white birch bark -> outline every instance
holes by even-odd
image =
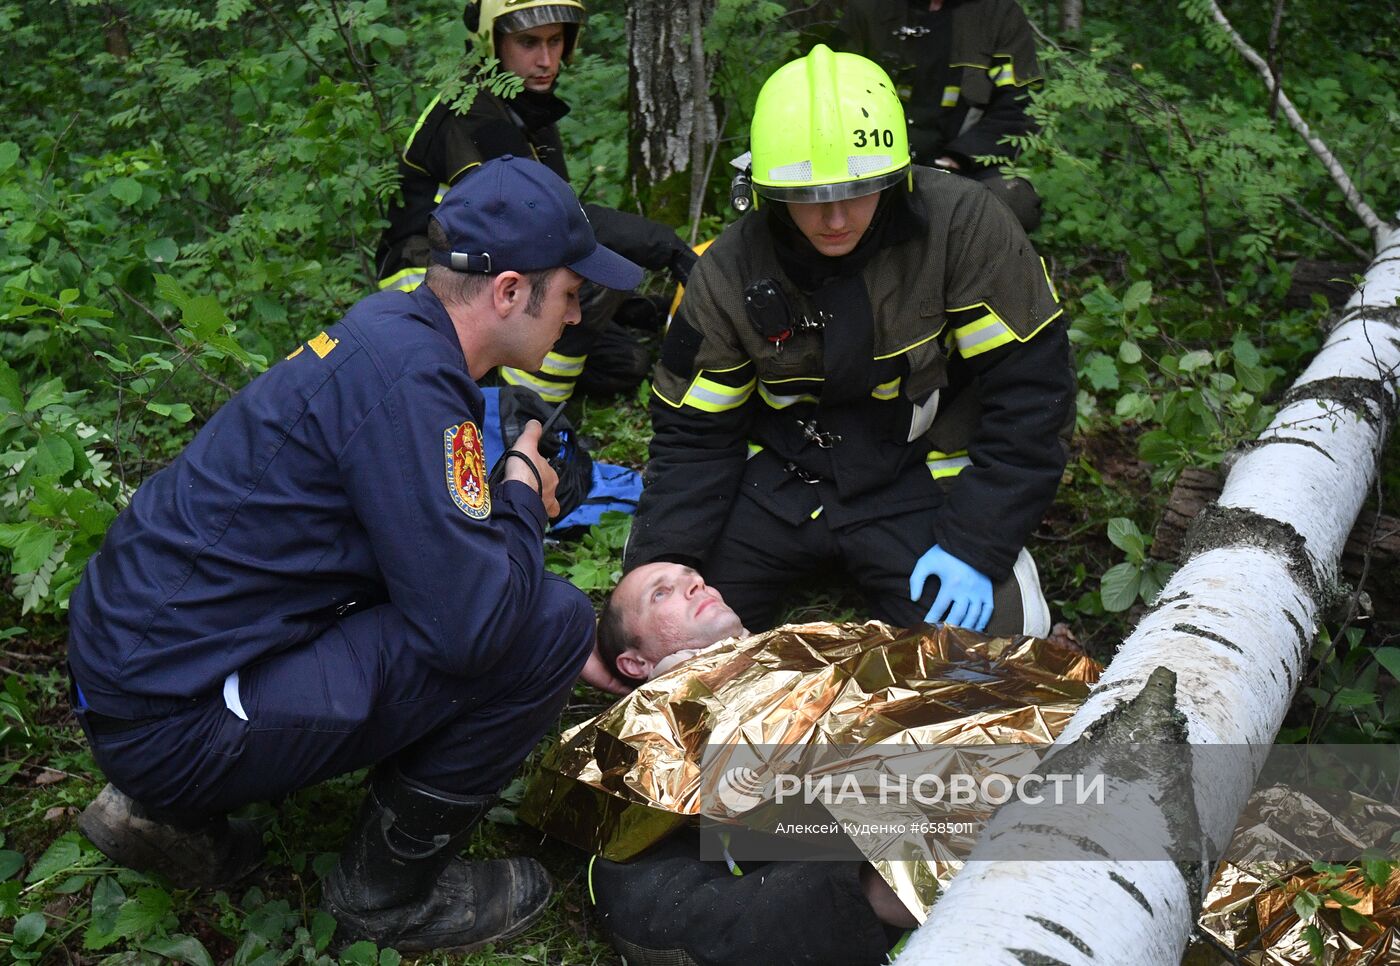
[[[1061,33],[1072,36],[1078,35],[1082,27],[1083,7],[1083,0],[1060,0],[1060,29]]]
[[[1217,504],[1207,509],[1185,563],[1164,589],[1158,602],[1124,643],[1099,684],[1057,742],[1057,753],[1069,753],[1114,727],[1140,740],[1259,747],[1272,743],[1300,679],[1321,611],[1336,594],[1340,552],[1367,493],[1396,413],[1400,360],[1400,228],[1381,233],[1378,254],[1323,348],[1294,384],[1272,423],[1234,464]],[[955,963],[964,966],[1087,966],[1130,962],[1138,966],[1178,966],[1205,888],[1202,871],[1170,861],[1111,861],[1102,855],[1124,855],[1119,828],[1076,828],[1070,815],[1018,827],[1014,809],[1002,809],[978,849],[985,855],[989,836],[996,836],[1000,856],[1013,841],[1026,862],[972,858],[897,959],[898,965]],[[1170,840],[1172,820],[1190,814],[1214,843],[1229,838],[1259,763],[1211,758],[1177,786],[1167,774],[1152,788],[1111,787],[1109,791],[1159,815],[1156,826],[1137,817],[1132,833],[1161,828],[1160,841]],[[1064,855],[1069,847],[1085,858],[1074,862],[1030,862],[1038,854]],[[1139,840],[1131,854],[1145,854]]]
[[[630,99],[629,124],[632,177],[641,184],[655,184],[679,172],[700,170],[704,165],[705,148],[718,137],[716,117],[708,93],[714,70],[703,49],[703,30],[714,11],[714,0],[676,0],[636,2],[627,3]]]

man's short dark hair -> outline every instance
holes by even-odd
[[[496,275],[476,272],[460,272],[435,262],[428,264],[426,277],[432,290],[444,303],[461,304],[471,301],[489,284]],[[544,299],[559,268],[550,268],[522,273],[529,283],[530,289],[524,310],[531,318],[537,318],[542,310]],[[428,237],[431,248],[435,251],[445,252],[451,250],[445,233],[435,219],[429,218]]]
[[[615,591],[607,597],[598,620],[597,637],[598,650],[606,668],[625,680],[640,684],[644,679],[634,678],[626,674],[618,665],[618,658],[623,652],[640,646],[640,638],[627,629],[623,607],[616,605],[616,595]]]

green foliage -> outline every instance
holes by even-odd
[[[8,760],[0,764],[0,787],[9,782],[24,761],[31,757],[43,754],[50,750],[50,741],[36,719],[34,704],[30,691],[16,675],[10,675],[5,678],[3,688],[0,692],[0,750]]]
[[[179,932],[172,893],[133,872],[105,867],[106,858],[75,832],[58,837],[35,861],[23,880],[9,878],[23,865],[24,856],[16,852],[0,853],[0,857],[16,856],[4,865],[5,881],[0,884],[0,917],[15,917],[8,953],[16,961],[38,960],[65,947],[81,931],[81,949],[97,952],[124,941],[128,948],[194,966],[212,966],[213,959],[199,939]],[[45,912],[53,898],[91,891],[89,903],[77,905],[65,904],[68,913]]]
[[[646,462],[651,434],[650,421],[647,409],[651,394],[651,380],[643,380],[633,398],[632,405],[600,404],[586,399],[581,402],[582,415],[579,424],[582,433],[598,443],[591,451],[595,459],[641,468]]]
[[[1366,858],[1352,864],[1313,862],[1311,868],[1318,875],[1306,885],[1289,886],[1294,895],[1292,909],[1299,919],[1306,923],[1303,934],[1315,963],[1320,966],[1327,961],[1323,934],[1316,923],[1321,916],[1335,917],[1334,925],[1346,932],[1361,937],[1373,932],[1380,932],[1385,928],[1355,908],[1368,893],[1386,886],[1395,870],[1400,868],[1400,863],[1376,858]]]
[[[1255,107],[1218,96],[1195,100],[1183,85],[1126,57],[1121,43],[1107,35],[1098,37],[1087,52],[1045,54],[1054,81],[1037,95],[1032,111],[1042,130],[1018,140],[1024,152],[1017,166],[1030,170],[1049,207],[1043,234],[1048,247],[1073,249],[1122,260],[1122,270],[1130,277],[1177,280],[1196,297],[1212,296],[1221,304],[1238,308],[1278,284],[1277,270],[1268,257],[1289,225],[1282,216],[1285,200],[1298,192],[1308,161],[1305,147],[1286,130],[1277,130]],[[1237,266],[1249,266],[1254,277],[1250,284],[1224,287],[1221,277]]]
[[[1125,611],[1140,598],[1145,603],[1152,604],[1174,568],[1168,564],[1150,559],[1147,554],[1147,541],[1135,523],[1126,518],[1115,518],[1109,521],[1107,532],[1109,541],[1126,554],[1127,559],[1109,569],[1102,577],[1100,583],[1101,602],[1105,610],[1112,612]]]
[[[1154,311],[1152,282],[1136,281],[1118,297],[1101,280],[1078,299],[1070,341],[1079,347],[1081,391],[1077,407],[1080,430],[1095,432],[1130,426],[1152,426],[1139,439],[1139,455],[1156,467],[1155,482],[1169,482],[1186,465],[1212,465],[1242,439],[1251,438],[1266,426],[1274,410],[1261,402],[1285,369],[1270,365],[1243,328],[1222,319],[1183,318]],[[1288,345],[1284,350],[1291,356],[1297,349]]]
[[[598,595],[606,594],[621,579],[621,558],[633,518],[628,514],[610,511],[602,514],[600,522],[589,528],[588,532],[579,540],[555,545],[547,556],[546,565],[554,572],[566,577],[580,589]]]
[[[1226,453],[1267,426],[1277,394],[1321,344],[1316,312],[1283,312],[1278,303],[1288,286],[1290,262],[1299,255],[1355,258],[1330,250],[1340,236],[1369,248],[1367,232],[1338,213],[1346,210],[1329,179],[1297,134],[1270,115],[1265,87],[1228,46],[1198,0],[1182,5],[1198,27],[1162,36],[1161,17],[1180,17],[1171,4],[1095,8],[1101,19],[1090,23],[1078,49],[1043,49],[1049,80],[1035,95],[1032,111],[1042,128],[1022,140],[1016,171],[1030,178],[1046,201],[1046,219],[1035,240],[1040,251],[1054,259],[1070,317],[1080,373],[1077,418],[1080,434],[1136,439],[1137,454],[1149,467],[1154,496],[1143,509],[1153,516],[1181,468],[1219,464]],[[1384,82],[1382,62],[1348,54],[1364,37],[1340,39],[1337,29],[1301,36],[1285,29],[1285,57],[1307,45],[1316,59],[1284,74],[1297,102],[1347,162],[1360,168],[1372,199],[1393,198],[1400,187],[1394,175],[1367,163],[1378,146],[1400,149],[1395,133],[1352,123],[1362,109],[1377,119],[1397,113],[1394,85]],[[1114,564],[1103,577],[1101,606],[1118,613],[1156,582],[1131,558]],[[1237,23],[1250,36],[1262,36],[1269,24]],[[1078,473],[1092,487],[1113,482]],[[1070,612],[1093,613],[1082,600]],[[1095,561],[1073,564],[1093,573]],[[1323,233],[1316,213],[1334,229]]]
[[[73,831],[60,836],[38,854],[0,848],[0,921],[14,920],[9,929],[0,928],[0,960],[40,961],[81,952],[85,959],[142,963],[180,962],[195,966],[212,966],[216,961],[237,964],[297,963],[328,966],[338,963],[397,966],[403,958],[394,950],[360,942],[331,955],[335,920],[294,889],[286,893],[286,882],[300,882],[299,853],[279,858],[274,848],[268,860],[278,887],[272,894],[257,886],[235,896],[220,891],[211,895],[174,889],[162,881],[112,866],[92,845]],[[530,947],[517,959],[487,952],[473,962],[594,962],[597,954],[575,937],[556,937],[535,929]],[[287,833],[302,840],[315,839],[324,820],[313,801],[301,801],[284,810],[280,821],[288,824]],[[359,791],[353,782],[338,783],[336,808],[351,812]],[[329,853],[317,858],[321,876],[333,863],[336,855]],[[275,823],[267,831],[269,841],[283,837]],[[8,844],[0,832],[0,846]]]
[[[6,362],[0,364],[0,465],[8,471],[0,483],[0,547],[6,548],[22,612],[62,609],[86,562],[145,469],[145,459],[172,451],[184,436],[180,428],[196,415],[189,402],[177,401],[189,391],[188,379],[195,373],[222,394],[220,373],[234,366],[254,372],[266,365],[262,357],[247,351],[235,338],[236,329],[212,297],[191,295],[169,275],[152,276],[153,289],[174,309],[161,338],[120,333],[111,323],[113,312],[80,302],[77,289],[64,289],[55,299],[11,284],[0,297],[0,311],[7,320],[22,320],[29,326],[24,345],[35,352],[28,360],[34,375],[28,383]],[[86,360],[84,371],[48,378],[51,368],[41,360],[51,344],[66,346],[71,358]],[[94,400],[92,389],[67,391],[64,378],[82,380],[106,392]]]
[[[166,460],[231,392],[367,292],[382,208],[395,183],[395,145],[438,86],[461,98],[502,79],[458,53],[464,33],[458,14],[427,5],[405,10],[381,0],[355,0],[279,9],[229,1],[202,12],[137,1],[95,16],[92,5],[48,6],[20,14],[17,3],[0,3],[0,22],[12,26],[7,42],[39,66],[0,92],[13,141],[0,143],[0,387],[0,541],[21,611],[58,612],[116,512],[143,477]]]
[[[704,41],[706,50],[715,52],[714,65],[715,69],[711,92],[719,100],[721,113],[729,120],[723,130],[746,143],[754,104],[761,86],[776,68],[798,54],[798,32],[785,23],[788,13],[782,4],[768,0],[757,2],[750,0],[717,0],[712,18],[706,26]],[[726,174],[723,181],[727,187],[729,178]],[[732,153],[741,154],[746,147]]]
[[[1309,680],[1304,683],[1293,716],[1302,723],[1285,729],[1279,740],[1308,740],[1324,743],[1396,743],[1400,738],[1400,648],[1368,643],[1363,629],[1352,626],[1335,633],[1324,627],[1320,632],[1313,654],[1315,664]]]
[[[734,172],[728,161],[748,150],[748,135],[758,90],[776,68],[800,53],[798,31],[788,22],[791,15],[784,5],[770,0],[717,0],[712,17],[705,29],[705,49],[713,53],[715,70],[711,88],[721,138],[713,146],[715,157],[711,165],[705,210],[715,214],[702,218],[697,240],[713,237],[735,214],[729,205],[729,188]]]
[[[590,6],[589,22],[581,38],[579,50],[559,76],[558,93],[569,105],[588,106],[587,112],[575,109],[560,122],[559,128],[569,162],[571,181],[582,200],[614,207],[621,206],[628,191],[628,141],[627,130],[628,104],[628,67],[625,57],[616,54],[626,49],[625,15],[621,3]]]

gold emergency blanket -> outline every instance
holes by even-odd
[[[1231,952],[1239,963],[1256,966],[1392,966],[1400,961],[1400,868],[1389,872],[1383,863],[1370,881],[1360,868],[1337,867],[1319,872],[1309,864],[1258,861],[1252,855],[1315,855],[1314,839],[1352,840],[1359,855],[1367,842],[1387,841],[1400,824],[1400,816],[1393,807],[1354,793],[1325,806],[1309,796],[1267,787],[1253,794],[1228,850],[1234,861],[1220,864],[1197,921],[1206,941],[1194,944],[1183,961],[1186,966],[1202,966],[1223,961],[1211,945]],[[1322,901],[1311,918],[1301,918],[1298,911],[1312,911],[1313,896]],[[1309,940],[1309,927],[1323,957],[1317,960]]]
[[[1353,868],[1340,875],[1316,872],[1307,864],[1280,868],[1255,866],[1246,868],[1227,863],[1218,871],[1198,921],[1212,943],[1235,955],[1239,963],[1251,966],[1315,966],[1319,961],[1313,955],[1306,931],[1311,923],[1317,931],[1315,940],[1321,943],[1323,966],[1393,966],[1400,961],[1400,869],[1378,887],[1365,882],[1361,871]],[[1224,960],[1205,943],[1198,942],[1188,952],[1183,966],[1212,966]],[[1305,892],[1323,897],[1322,905],[1311,921],[1300,918],[1294,904]],[[1342,915],[1343,907],[1369,920],[1375,927],[1359,923],[1349,928]],[[1348,906],[1331,895],[1335,890],[1358,899]]]
[[[699,815],[731,820],[715,794],[725,774],[758,747],[779,748],[786,761],[765,766],[802,775],[820,769],[836,748],[849,764],[850,749],[880,745],[871,767],[877,767],[894,746],[924,755],[946,753],[945,769],[987,768],[958,761],[958,746],[1049,744],[1087,696],[1101,669],[1093,660],[1065,645],[1034,638],[991,638],[947,626],[905,632],[874,621],[863,624],[817,623],[785,626],[753,637],[728,640],[641,687],[592,720],[568,732],[546,756],[517,814],[525,821],[584,850],[621,862],[633,857]],[[890,860],[889,842],[854,840],[876,867],[910,910],[921,918],[980,833],[980,823],[959,842],[935,837],[901,845],[898,861]],[[1029,771],[1035,760],[996,763],[1001,773]]]

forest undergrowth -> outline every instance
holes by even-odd
[[[0,84],[0,348],[0,962],[325,964],[334,923],[318,910],[319,887],[353,815],[363,775],[349,775],[247,811],[262,823],[269,859],[257,877],[232,892],[192,892],[111,864],[76,831],[75,817],[104,784],[68,708],[64,650],[66,603],[85,563],[136,486],[171,458],[230,394],[372,290],[372,255],[394,185],[394,156],[426,100],[445,85],[464,98],[460,5],[441,2],[221,0],[204,11],[144,1],[0,2],[0,41],[12,67]],[[1283,392],[1321,344],[1337,306],[1296,282],[1300,265],[1328,265],[1342,289],[1367,265],[1371,241],[1302,143],[1276,115],[1262,86],[1202,18],[1200,1],[1095,4],[1080,36],[1046,36],[1047,86],[1035,96],[1042,131],[1025,139],[1017,166],[1046,200],[1045,224],[1034,237],[1070,317],[1079,376],[1076,437],[1058,499],[1031,539],[1054,615],[1092,656],[1107,662],[1176,565],[1151,553],[1152,534],[1175,481],[1187,467],[1219,468],[1271,418]],[[1345,3],[1346,13],[1291,4],[1273,56],[1295,101],[1380,210],[1400,208],[1400,92],[1394,82],[1400,27],[1393,5]],[[1380,557],[1337,595],[1280,741],[1396,743],[1400,736],[1400,564]],[[629,207],[624,4],[591,2],[592,18],[560,93],[576,107],[563,126],[576,186],[585,200]],[[507,949],[422,963],[617,963],[590,916],[585,857],[516,822],[514,812],[530,762],[471,840],[472,855],[534,854],[561,885],[546,917]],[[829,24],[835,5],[719,0],[704,45],[719,62],[713,94],[725,123],[720,150],[739,153],[758,83]],[[649,435],[645,387],[629,397],[576,399],[569,411],[601,459],[641,468]],[[629,518],[618,516],[549,549],[548,563],[599,600],[618,578]],[[863,602],[836,578],[788,602],[793,619],[863,619]],[[1393,439],[1362,521],[1400,513],[1400,449]],[[732,219],[724,164],[717,164],[697,234],[708,238]],[[1236,3],[1236,25],[1264,49],[1273,4]],[[580,684],[560,727],[583,721],[607,705],[607,697]],[[340,963],[394,965],[399,954],[362,943],[339,954]],[[668,282],[653,277],[648,289],[664,301]]]

